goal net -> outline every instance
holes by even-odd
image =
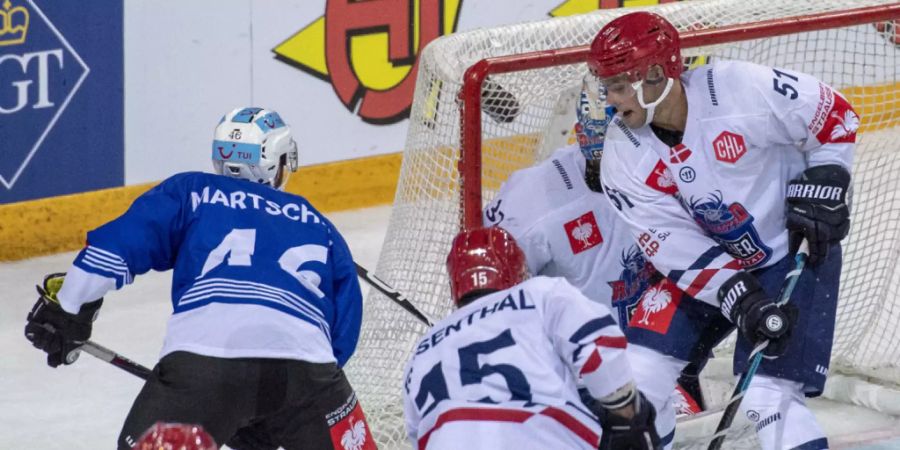
[[[388,229],[376,274],[403,293],[426,314],[437,319],[449,313],[451,304],[444,262],[451,240],[465,219],[470,225],[480,221],[480,211],[512,171],[535,164],[570,140],[578,89],[587,69],[583,62],[584,48],[605,23],[634,9],[616,9],[569,17],[455,34],[433,41],[419,57],[417,82],[399,183]],[[743,0],[695,0],[647,8],[668,18],[683,34],[685,65],[695,65],[730,59],[743,60],[812,74],[845,94],[861,117],[855,165],[851,234],[844,243],[844,262],[832,369],[890,387],[900,383],[900,303],[893,288],[900,280],[900,152],[900,84],[897,77],[900,61],[899,5],[877,0],[793,0],[776,4]],[[401,407],[402,370],[411,350],[427,327],[373,290],[366,300],[362,336],[348,371],[381,448],[407,448]],[[876,6],[876,12],[840,14],[834,12]],[[778,19],[816,14],[816,20],[793,22]],[[478,61],[500,57],[495,67]],[[754,39],[735,41],[738,33]]]

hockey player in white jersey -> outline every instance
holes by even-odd
[[[511,233],[525,254],[530,274],[564,277],[587,297],[610,308],[621,327],[627,327],[638,307],[638,301],[642,295],[660,289],[648,290],[663,278],[643,256],[625,223],[603,194],[599,175],[606,129],[615,109],[603,107],[589,86],[583,85],[576,107],[575,132],[577,143],[560,148],[539,164],[516,171],[503,183],[497,195],[483,210],[484,224],[501,226]],[[698,372],[706,358],[705,352],[697,351],[697,362],[688,366],[679,381],[678,391],[673,396],[678,412],[694,415],[702,409]],[[673,436],[662,436],[664,444],[669,442]]]
[[[286,449],[342,449],[342,437],[352,429],[356,449],[376,448],[354,393],[341,369],[356,348],[362,316],[362,298],[351,253],[337,229],[302,197],[282,191],[290,173],[297,169],[297,147],[290,130],[277,113],[257,107],[231,110],[218,124],[211,150],[216,175],[190,171],[172,176],[135,200],[126,213],[88,233],[86,247],[78,254],[67,274],[53,274],[45,277],[40,297],[26,320],[25,336],[38,348],[46,352],[50,367],[73,363],[81,344],[88,339],[104,294],[132,283],[133,277],[151,270],[173,270],[172,307],[160,360],[132,406],[118,439],[118,450],[129,450],[143,431],[158,420],[201,424],[217,442],[225,442],[240,429],[260,430]]]
[[[407,431],[414,448],[422,450],[535,449],[656,449],[660,441],[653,426],[654,410],[635,387],[625,352],[627,341],[606,307],[590,301],[564,279],[539,276],[527,280],[525,257],[510,234],[499,226],[461,232],[454,240],[447,261],[451,292],[458,309],[435,325],[419,341],[405,370],[403,400]]]
[[[740,331],[734,358],[734,373],[744,372],[752,345],[768,341],[764,359],[740,406],[757,422],[756,430],[763,449],[827,449],[827,440],[805,403],[805,396],[819,396],[825,383],[832,346],[841,261],[840,241],[850,228],[847,195],[858,117],[846,100],[826,84],[804,73],[735,61],[717,62],[682,73],[678,31],[662,17],[639,11],[613,20],[600,31],[592,44],[588,65],[601,87],[601,94],[618,111],[608,130],[601,173],[605,190],[652,264],[691,298],[675,299],[650,310],[653,325],[628,331],[634,349],[653,349],[630,354],[640,389],[661,409],[656,424],[662,435],[673,428],[672,414],[662,406],[686,360],[684,349],[703,339],[714,343],[736,326]],[[810,243],[810,260],[788,304],[780,307],[773,302],[788,271],[793,269],[792,253],[803,237]]]

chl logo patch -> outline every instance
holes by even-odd
[[[717,160],[727,163],[732,164],[736,163],[747,151],[743,136],[729,131],[722,131],[713,142],[713,146]]]
[[[592,211],[590,211],[575,219],[564,224],[564,228],[570,244],[573,254],[577,254],[599,245],[604,241],[594,215]]]

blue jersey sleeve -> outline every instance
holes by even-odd
[[[82,250],[76,258],[74,264],[85,271],[109,278],[115,279],[117,289],[131,282],[133,276],[145,273],[151,269],[160,270],[167,270],[173,267],[185,224],[185,204],[178,179],[174,177],[163,182],[137,198],[124,214],[88,233],[86,248]]]
[[[331,226],[332,244],[331,249],[334,267],[333,288],[335,307],[335,322],[331,328],[333,352],[339,366],[343,367],[354,352],[359,338],[362,316],[362,296],[356,272],[355,264],[347,244],[337,230]]]

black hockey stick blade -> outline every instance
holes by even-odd
[[[89,354],[97,358],[113,365],[144,380],[148,379],[152,370],[94,342],[90,341],[86,341],[80,349]]]
[[[433,326],[433,321],[424,314],[401,293],[380,279],[363,267],[356,263],[357,275],[384,295],[413,315],[423,323],[429,327]]]

